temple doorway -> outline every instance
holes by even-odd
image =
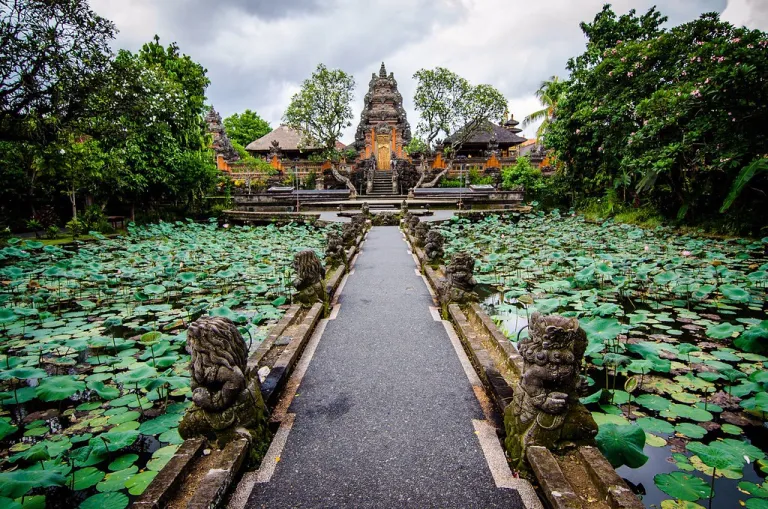
[[[378,135],[376,144],[377,148],[376,154],[377,164],[377,171],[386,171],[390,170],[391,151],[390,144],[390,135]]]

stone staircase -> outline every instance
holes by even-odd
[[[387,197],[393,195],[392,188],[392,172],[388,171],[375,171],[374,176],[373,191],[367,196],[378,197]]]

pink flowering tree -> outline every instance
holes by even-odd
[[[720,20],[715,13],[704,14],[698,19],[670,29],[660,28],[665,19],[654,8],[641,17],[631,13],[617,17],[607,5],[592,21],[581,25],[589,40],[586,53],[570,60],[571,81],[547,140],[566,169],[565,173],[577,198],[602,197],[611,188],[619,192],[612,194],[626,206],[648,205],[671,217],[689,221],[705,221],[717,216],[723,202],[743,169],[768,154],[768,55],[768,33],[736,27]],[[768,180],[763,172],[753,172],[748,185],[743,186],[729,210],[729,221],[755,230],[768,223]]]

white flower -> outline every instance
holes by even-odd
[[[59,153],[62,155],[63,155],[67,152],[63,149],[60,149]]]

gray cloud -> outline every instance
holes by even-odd
[[[317,0],[258,1],[222,0],[90,0],[96,11],[115,21],[121,32],[116,45],[134,49],[158,32],[163,42],[177,41],[183,52],[205,65],[212,83],[207,97],[224,116],[251,107],[276,126],[292,95],[320,62],[353,74],[357,83],[355,107],[359,112],[371,73],[377,71],[383,59],[398,80],[412,126],[418,123],[410,103],[415,86],[410,76],[421,67],[446,66],[475,83],[491,83],[509,97],[513,112],[519,119],[537,107],[533,95],[541,81],[552,75],[565,76],[566,59],[583,52],[585,41],[578,22],[591,21],[605,0],[543,0],[523,3],[498,0],[335,0],[321,3]],[[727,0],[669,0],[660,9],[674,25],[696,18],[703,12],[724,11]],[[620,14],[634,7],[640,14],[655,4],[654,0],[614,0],[613,9]],[[766,17],[764,0],[730,0],[752,4],[752,9]],[[347,141],[353,136],[354,126],[346,134]]]

